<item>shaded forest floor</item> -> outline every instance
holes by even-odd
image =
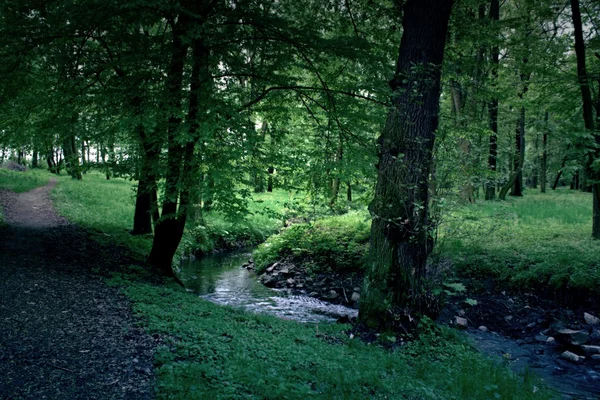
[[[128,259],[122,250],[101,246],[89,239],[87,233],[57,215],[48,196],[56,181],[51,180],[48,184],[25,193],[0,191],[0,202],[4,207],[4,223],[0,228],[0,399],[147,399],[153,397],[154,374],[152,364],[153,354],[157,339],[144,333],[134,322],[129,301],[115,288],[107,286],[104,278],[121,266],[128,264]]]

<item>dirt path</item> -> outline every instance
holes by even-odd
[[[84,231],[70,224],[55,213],[48,195],[56,181],[21,195],[0,190],[0,202],[4,207],[5,226],[0,227],[0,399],[148,399],[153,397],[153,380],[152,358],[156,340],[135,326],[128,301],[116,289],[106,286],[103,279],[111,269],[128,261],[122,251],[103,248],[89,239]]]

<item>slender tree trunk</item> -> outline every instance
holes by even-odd
[[[64,141],[63,150],[65,158],[66,168],[70,176],[74,179],[81,180],[82,176],[81,169],[79,163],[78,151],[74,134],[69,134]]]
[[[546,193],[547,179],[547,150],[548,134],[549,114],[546,110],[544,119],[545,125],[542,142],[542,149],[540,179],[540,187],[541,193]]]
[[[270,166],[267,170],[268,174],[267,187],[267,192],[272,192],[273,190],[273,178],[274,168]]]
[[[427,258],[432,246],[432,224],[429,217],[429,189],[428,182],[432,161],[432,152],[439,115],[440,76],[448,23],[453,1],[443,0],[408,0],[404,6],[403,32],[395,76],[390,83],[393,92],[392,103],[379,143],[378,179],[374,199],[370,206],[372,217],[370,253],[370,261],[365,276],[359,314],[360,321],[371,327],[407,328],[416,323],[423,308],[422,286]]]
[[[574,30],[575,42],[575,48],[577,63],[577,69],[579,84],[582,96],[583,108],[583,113],[585,128],[594,136],[596,147],[593,153],[589,154],[588,162],[586,168],[585,175],[591,177],[594,183],[592,184],[593,202],[592,237],[595,239],[600,239],[600,173],[592,167],[595,161],[600,157],[598,146],[600,146],[600,133],[595,131],[595,123],[593,113],[593,105],[589,83],[589,78],[586,68],[586,59],[579,0],[571,0],[572,17]]]
[[[513,196],[523,196],[523,173],[524,159],[525,145],[524,141],[525,121],[525,107],[521,106],[520,112],[517,124],[515,139],[515,151],[514,168],[513,173],[517,175],[514,180],[511,178],[513,182],[510,195]],[[503,196],[500,197],[504,200]]]
[[[37,149],[35,149],[33,150],[32,161],[32,168],[38,168],[38,153]]]
[[[182,102],[183,73],[188,45],[183,42],[183,36],[186,30],[187,18],[181,15],[179,19],[173,26],[173,50],[166,82],[168,99],[167,103],[170,114],[168,118],[167,137],[168,146],[167,161],[167,170],[165,178],[165,191],[161,213],[162,217],[156,225],[154,238],[150,254],[148,259],[148,263],[158,269],[163,276],[176,277],[172,268],[172,262],[184,229],[179,224],[177,216],[177,207],[179,195],[178,181],[180,177],[183,158],[183,150],[176,139],[176,133],[181,123],[181,119],[176,113],[181,108]]]
[[[342,166],[343,150],[343,142],[340,134],[337,151],[335,157],[336,173],[332,181],[330,203],[329,202],[331,208],[335,205],[340,190],[340,186],[341,178],[340,178]]]
[[[489,122],[489,126],[491,133],[489,139],[488,163],[489,177],[486,184],[486,191],[485,200],[493,200],[496,195],[496,180],[497,158],[498,113],[499,103],[496,93],[488,104]],[[492,66],[492,76],[493,86],[497,88],[498,80],[499,54],[499,45],[495,42],[492,48],[491,56]],[[499,0],[491,0],[490,13],[490,18],[493,24],[497,24],[499,20],[499,9],[500,7]]]
[[[347,182],[347,186],[346,197],[348,202],[352,202],[352,187],[350,182]]]

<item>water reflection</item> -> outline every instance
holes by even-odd
[[[251,256],[251,252],[248,249],[231,253],[206,256],[201,259],[190,261],[182,265],[181,276],[187,289],[214,303],[238,307],[251,312],[272,314],[284,318],[296,320],[302,322],[333,322],[342,316],[357,317],[357,311],[340,305],[334,305],[306,296],[299,296],[289,295],[287,291],[268,288],[259,282],[256,274],[241,267]]]

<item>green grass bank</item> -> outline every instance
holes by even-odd
[[[477,282],[492,278],[503,288],[539,292],[574,300],[580,296],[600,295],[600,241],[591,239],[592,197],[589,193],[561,189],[543,194],[529,189],[522,198],[510,198],[506,201],[481,202],[448,215],[448,219],[441,225],[439,254],[452,260],[455,270],[460,276],[473,279],[477,288]]]

